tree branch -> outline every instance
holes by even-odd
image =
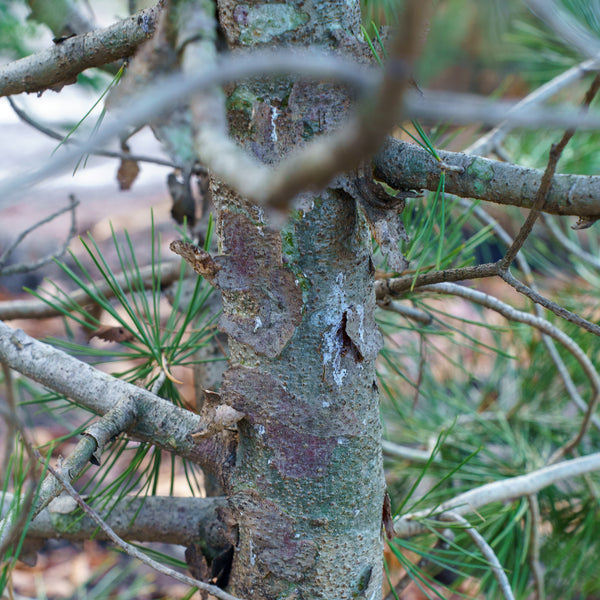
[[[29,115],[23,110],[19,108],[10,96],[7,99],[12,109],[21,120],[36,130],[52,139],[58,140],[64,144],[78,143],[77,139],[63,135],[38,122]],[[139,162],[145,162],[175,168],[181,168],[181,166],[169,160],[158,157],[149,156],[129,153],[130,152],[103,150],[99,149],[91,152],[89,154],[122,160],[129,160]]]
[[[462,169],[445,172],[445,192],[462,197],[475,198],[499,204],[524,208],[532,208],[541,182],[543,171],[465,154],[437,150],[442,162]],[[423,189],[434,191],[438,189],[441,164],[424,149],[416,145],[389,138],[374,159],[374,176],[394,189]],[[547,200],[543,208],[544,212],[561,215],[588,216],[600,216],[600,176],[591,176],[558,174],[554,176]]]
[[[39,221],[19,234],[16,239],[0,256],[0,276],[7,276],[16,273],[23,273],[33,271],[51,262],[55,259],[60,259],[66,252],[69,244],[76,232],[76,215],[75,210],[79,203],[71,193],[69,206],[61,209]],[[69,231],[60,249],[53,253],[32,262],[22,263],[14,265],[5,266],[8,259],[17,247],[24,239],[28,235],[43,225],[53,220],[67,211],[71,212],[71,223]]]
[[[219,509],[228,506],[224,497],[202,498],[162,496],[149,496],[147,497],[126,497],[116,505],[101,509],[100,515],[120,537],[141,542],[157,542],[182,545],[188,545],[194,541],[202,540],[212,551],[221,551],[230,545],[231,535],[217,516]],[[104,532],[97,532],[97,525],[87,516],[82,517],[74,503],[63,495],[54,500],[38,514],[28,527],[27,537],[44,539],[59,538],[71,541],[84,541],[92,538],[104,540],[108,538]],[[13,499],[11,494],[7,493],[2,496],[0,517],[4,518]]]
[[[152,36],[156,19],[161,8],[155,6],[141,11],[107,28],[90,32],[67,39],[46,50],[13,62],[0,68],[0,97],[27,92],[39,92],[49,88],[63,87],[63,85],[75,83],[77,75],[86,69],[103,65],[133,55],[141,43]]]
[[[509,111],[509,115],[530,106],[537,105],[556,94],[561,90],[577,81],[592,71],[597,71],[600,67],[600,60],[596,58],[587,60],[576,65],[539,87],[515,104],[513,108]],[[473,154],[484,156],[492,152],[497,152],[500,145],[507,134],[515,126],[510,122],[502,122],[470,145],[463,151],[467,154]]]
[[[592,396],[589,404],[577,405],[586,415],[586,421],[591,417],[596,427],[600,429],[600,420],[593,413],[600,390],[600,377],[593,364],[581,347],[574,342],[572,338],[543,318],[518,310],[494,297],[479,291],[451,283],[440,283],[433,285],[420,287],[418,291],[429,291],[456,295],[497,312],[509,320],[526,324],[535,328],[559,342],[570,352],[580,365],[590,382],[592,390]]]

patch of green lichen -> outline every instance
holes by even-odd
[[[306,23],[309,18],[308,14],[299,11],[293,6],[283,3],[275,4],[262,4],[254,6],[246,6],[247,14],[244,19],[244,24],[239,25],[240,31],[239,38],[240,44],[251,45],[269,42],[275,37],[298,28]]]
[[[231,133],[239,139],[243,139],[252,134],[252,126],[251,128],[253,108],[259,100],[256,95],[249,90],[246,86],[238,86],[230,96],[226,99],[226,105]]]
[[[81,529],[81,515],[76,515],[72,513],[62,513],[50,511],[50,519],[55,530],[59,533],[75,533]]]
[[[300,256],[298,250],[298,245],[295,225],[296,221],[303,218],[303,211],[294,210],[281,232],[282,246],[282,254],[285,265],[292,270],[298,285],[302,291],[303,295],[308,291],[310,285],[309,281],[299,267],[299,262]]]
[[[477,159],[475,159],[467,169],[467,173],[472,180],[477,195],[483,195],[489,187],[490,182],[494,179],[494,170],[492,164],[488,161]]]
[[[252,109],[254,105],[258,100],[255,94],[254,94],[246,87],[241,85],[236,87],[232,94],[226,99],[226,106],[227,110],[236,110],[244,113],[249,118],[252,116]]]

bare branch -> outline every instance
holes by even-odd
[[[433,319],[431,315],[426,312],[411,306],[405,306],[396,301],[388,300],[387,302],[383,301],[378,302],[379,308],[399,314],[408,319],[416,321],[424,325],[428,325],[432,323]]]
[[[438,518],[444,512],[450,510],[459,515],[475,512],[482,507],[495,502],[505,502],[536,493],[541,490],[562,480],[580,476],[600,469],[600,453],[595,453],[587,456],[566,461],[534,471],[528,474],[497,481],[474,488],[443,503],[436,507],[426,509],[398,517],[394,522],[396,537],[405,538],[427,532],[429,530],[418,520],[432,518]]]
[[[412,289],[441,282],[453,282],[495,276],[500,272],[496,263],[486,263],[481,265],[430,272],[417,275],[407,275],[394,278],[376,281],[375,285],[376,299],[385,302],[390,298],[396,297]]]
[[[430,451],[404,446],[384,440],[382,444],[384,455],[412,462],[421,463],[426,463],[432,460]],[[437,455],[433,458],[433,462],[439,462],[439,458]]]
[[[586,354],[571,338],[548,321],[534,315],[518,310],[494,297],[479,291],[451,283],[440,283],[433,285],[421,287],[418,291],[431,291],[439,293],[446,293],[459,296],[491,309],[502,315],[509,320],[527,324],[539,330],[562,344],[573,356],[579,363],[590,381],[592,389],[592,397],[589,405],[585,406],[584,412],[588,415],[593,415],[597,397],[600,392],[600,377],[593,364]],[[600,419],[594,416],[595,425],[600,428]]]
[[[500,274],[503,280],[516,290],[531,299],[532,301],[549,310],[558,316],[577,325],[582,328],[596,335],[600,336],[600,326],[585,319],[579,315],[570,311],[546,298],[531,288],[515,278],[508,270],[507,272]]]
[[[554,0],[525,0],[525,2],[540,19],[541,19],[552,29],[570,46],[579,51],[582,55],[596,59],[600,54],[600,40],[587,29],[568,12],[561,7]]]
[[[579,394],[566,366],[559,354],[554,343],[553,339],[546,334],[542,334],[542,340],[550,356],[556,367],[558,372],[573,403],[584,413],[588,410],[588,405]],[[482,207],[477,206],[473,209],[473,213],[484,225],[490,225],[495,233],[506,246],[510,246],[512,239],[500,224],[495,221]],[[516,255],[516,262],[519,268],[523,273],[526,281],[528,281],[530,288],[536,291],[531,270],[527,261],[522,252]],[[534,303],[534,309],[536,316],[543,319],[543,310],[540,305]],[[467,209],[472,209],[471,204],[468,200],[460,199],[460,204]],[[593,415],[592,422],[599,431],[600,429],[600,419]]]
[[[62,314],[52,306],[38,299],[33,300],[20,300],[0,302],[0,320],[49,318]],[[181,265],[179,261],[161,263],[159,271],[162,285],[168,285],[176,280],[180,276]],[[157,270],[149,265],[140,269],[140,276],[146,289],[152,287]],[[84,305],[90,302],[89,296],[82,289],[78,289],[67,296],[73,304]],[[109,299],[114,296],[114,291],[105,280],[92,283],[93,288]],[[126,275],[122,273],[116,276],[116,283],[123,288],[127,283]]]
[[[359,69],[354,62],[322,53],[296,50],[287,52],[281,51],[277,53],[256,51],[242,55],[226,56],[213,67],[189,76],[178,74],[153,82],[133,98],[128,98],[127,105],[110,123],[88,141],[54,156],[38,169],[20,174],[4,180],[0,185],[0,208],[10,205],[17,191],[35,184],[62,171],[78,159],[82,153],[88,153],[100,147],[129,128],[147,124],[152,118],[196,92],[237,80],[254,76],[293,74],[317,79],[332,80],[347,84],[360,91],[371,89],[380,76],[377,71],[366,69]],[[272,174],[270,169],[248,156],[249,166],[262,171],[262,175],[257,174],[247,195],[258,201],[265,198],[265,190],[261,178],[270,179]]]
[[[465,125],[477,123],[493,126],[504,123],[529,129],[547,128],[561,130],[572,128],[583,130],[597,130],[600,126],[600,116],[597,112],[582,116],[568,104],[553,106],[532,106],[519,109],[514,108],[517,103],[513,101],[498,100],[491,102],[488,97],[462,93],[425,91],[424,95],[413,93],[407,94],[405,109],[408,117],[435,123],[442,121]]]
[[[533,91],[511,108],[508,115],[530,106],[536,105],[553,96],[561,90],[582,78],[590,72],[600,69],[600,59],[595,58],[584,61],[574,66]],[[485,156],[492,151],[496,151],[510,130],[514,128],[514,123],[504,121],[496,126],[465,149],[465,153]]]
[[[560,227],[555,218],[548,215],[544,215],[544,221],[547,226],[558,242],[569,252],[576,256],[580,260],[586,262],[595,269],[600,269],[600,259],[596,256],[586,251],[578,244],[567,237]]]
[[[46,50],[13,62],[0,68],[0,97],[27,92],[39,92],[49,88],[61,87],[65,85],[75,83],[77,75],[86,69],[100,66],[133,55],[141,43],[150,38],[154,30],[154,24],[160,9],[156,6],[143,10],[105,29],[93,31],[67,39]]]
[[[519,231],[513,242],[509,247],[504,257],[498,262],[502,272],[508,269],[525,242],[532,230],[547,200],[557,166],[559,160],[565,148],[575,133],[575,129],[568,129],[557,144],[552,144],[550,151],[547,165],[545,169],[538,189],[533,207]],[[596,75],[590,87],[586,93],[582,105],[582,111],[586,111],[600,88],[600,76]]]
[[[545,600],[546,596],[544,587],[543,565],[540,561],[540,541],[542,524],[538,499],[536,494],[528,495],[528,500],[531,516],[531,539],[529,557],[536,588],[537,600]]]
[[[4,556],[6,550],[22,532],[29,518],[30,511],[37,494],[37,483],[34,477],[35,466],[37,463],[32,446],[27,438],[22,424],[19,419],[17,414],[11,370],[6,362],[1,361],[6,393],[6,411],[3,416],[7,426],[6,453],[4,460],[6,466],[11,464],[9,458],[14,451],[15,432],[18,432],[21,438],[21,442],[30,459],[23,479],[30,479],[25,494],[14,501],[3,505],[5,514],[0,522],[0,556]],[[8,481],[9,473],[2,473],[2,480]]]
[[[118,398],[125,397],[134,399],[136,404],[137,422],[130,432],[131,437],[150,442],[167,451],[177,454],[212,470],[218,468],[231,450],[228,441],[231,436],[214,436],[203,443],[195,443],[191,436],[193,432],[207,429],[209,424],[204,422],[199,415],[178,407],[144,389],[112,377],[53,347],[38,341],[19,330],[12,329],[0,321],[0,358],[12,368],[48,387],[71,398],[80,405],[98,414],[105,414],[113,408]]]
[[[7,97],[8,102],[15,113],[20,119],[41,133],[53,139],[60,141],[64,144],[79,143],[79,141],[71,136],[67,138],[63,135],[38,122],[16,105],[14,101],[11,97]],[[175,168],[181,167],[171,161],[161,158],[123,152],[104,150],[94,150],[89,153],[90,154],[123,160],[130,160],[138,162],[145,162]]]
[[[506,600],[514,600],[514,596],[510,587],[510,583],[496,555],[491,547],[485,540],[481,534],[462,516],[452,511],[445,511],[439,518],[444,521],[454,522],[462,525],[467,533],[468,533],[489,563],[503,595]]]
[[[222,497],[204,498],[161,496],[148,496],[146,497],[125,497],[116,506],[104,507],[100,512],[102,517],[120,537],[141,542],[157,542],[182,545],[187,545],[193,541],[202,540],[210,549],[217,550],[225,549],[230,543],[232,532],[226,531],[225,526],[218,518],[219,510],[227,506],[227,500]],[[72,541],[81,541],[91,539],[108,539],[105,533],[97,533],[97,526],[89,517],[82,517],[75,504],[61,495],[40,512],[30,524],[27,531],[28,538],[50,539],[58,537]],[[11,494],[5,493],[2,497],[0,517],[5,518],[10,502],[14,499]],[[56,514],[60,514],[61,527],[57,529]],[[78,526],[70,528],[68,522],[71,518]]]

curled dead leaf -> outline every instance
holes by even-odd
[[[139,174],[140,170],[138,162],[130,159],[122,159],[117,174],[117,181],[118,181],[120,190],[125,191],[130,189],[133,183]]]

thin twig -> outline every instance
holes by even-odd
[[[417,381],[415,383],[415,388],[413,400],[411,408],[411,415],[413,414],[417,406],[420,394],[426,360],[426,356],[425,335],[421,332],[419,335],[419,360]]]
[[[17,499],[13,499],[11,506],[0,522],[0,557],[3,557],[7,549],[22,532],[30,516],[31,509],[38,490],[37,480],[32,476],[37,462],[34,450],[28,439],[17,413],[11,371],[7,363],[1,360],[7,399],[7,414],[3,415],[10,433],[8,437],[12,446],[6,446],[7,452],[11,454],[14,450],[15,431],[19,433],[22,444],[29,457],[29,462],[23,481],[29,479],[28,489],[24,495]],[[4,460],[8,466],[8,454]]]
[[[447,511],[439,516],[440,520],[457,523],[463,526],[465,530],[472,539],[489,563],[495,578],[503,595],[506,600],[514,600],[514,596],[511,589],[508,579],[494,551],[479,532],[462,516],[452,511]]]
[[[411,306],[406,306],[396,301],[388,300],[387,302],[383,301],[376,302],[379,308],[399,314],[408,319],[419,322],[424,325],[430,325],[433,321],[432,316],[426,312]]]
[[[502,273],[508,269],[530,234],[536,221],[540,215],[543,208],[547,200],[557,166],[559,160],[566,146],[575,133],[575,129],[572,128],[565,131],[561,139],[557,144],[553,144],[550,149],[549,158],[540,183],[534,204],[526,219],[510,247],[503,258],[498,262]],[[582,111],[586,111],[600,88],[600,75],[596,75],[592,83],[586,93],[582,105]]]
[[[482,507],[492,503],[511,501],[517,498],[534,494],[541,490],[562,480],[580,476],[586,473],[600,470],[600,453],[595,453],[587,456],[564,461],[553,465],[547,466],[527,474],[497,481],[474,488],[434,507],[403,515],[397,518],[394,524],[396,537],[405,538],[427,532],[427,527],[418,521],[422,519],[438,518],[439,514],[449,510],[461,515],[475,512]]]
[[[600,392],[600,377],[592,362],[581,348],[574,340],[551,323],[544,319],[526,312],[520,311],[492,296],[479,291],[451,283],[441,283],[420,288],[419,291],[431,291],[439,293],[446,293],[462,297],[470,301],[493,310],[510,320],[526,324],[536,328],[543,333],[553,338],[565,347],[579,363],[590,381],[592,392],[590,402],[581,407],[584,412],[584,420],[577,438],[577,444],[581,440],[582,431],[586,431],[591,419],[596,427],[600,429],[600,420],[594,413]]]
[[[533,106],[518,110],[513,110],[517,102],[501,100],[492,101],[486,96],[444,91],[440,92],[425,90],[423,94],[412,92],[406,93],[405,108],[405,116],[426,121],[466,124],[480,123],[493,126],[506,122],[515,127],[530,129],[550,129],[563,130],[567,128],[575,128],[587,131],[597,130],[600,125],[600,119],[596,113],[582,115],[576,113],[570,105],[566,104],[554,106]]]
[[[156,380],[152,386],[151,390],[150,388],[151,393],[158,395],[158,392],[166,379],[166,373],[164,369],[161,369],[161,370]]]
[[[223,600],[238,600],[240,599],[230,594],[218,587],[185,575],[158,562],[144,554],[132,545],[126,542],[117,535],[114,531],[100,516],[92,507],[88,505],[63,474],[55,469],[49,464],[48,469],[80,507],[117,546],[129,555],[139,560],[157,571],[185,584],[208,592],[214,596]],[[40,454],[39,459],[43,462],[43,458]]]
[[[64,144],[75,144],[82,143],[72,137],[67,138],[63,135],[34,120],[31,116],[17,106],[10,95],[7,99],[10,105],[13,110],[21,120],[31,126],[38,131],[51,138],[60,141]],[[123,160],[130,160],[138,162],[145,162],[175,168],[180,168],[180,166],[167,159],[123,152],[112,151],[99,149],[100,150],[92,150],[89,154],[118,159]]]
[[[582,328],[600,337],[600,326],[585,319],[579,315],[570,311],[546,298],[517,279],[508,271],[501,274],[503,280],[520,293],[531,299],[532,301],[549,310],[558,316],[577,325]]]
[[[531,516],[531,538],[529,554],[530,563],[535,583],[536,591],[536,600],[545,600],[546,597],[545,592],[543,568],[540,558],[540,540],[542,523],[541,518],[538,499],[536,494],[532,494],[527,497]]]
[[[596,256],[586,251],[580,246],[566,236],[554,218],[547,214],[544,214],[544,220],[550,231],[561,245],[569,252],[575,255],[580,260],[586,262],[595,269],[600,269],[600,259]]]
[[[594,58],[582,62],[572,67],[536,89],[514,105],[509,113],[515,112],[530,106],[536,105],[551,97],[564,88],[570,85],[590,72],[600,69],[600,59]],[[505,137],[515,125],[506,121],[499,124],[466,148],[464,152],[468,154],[486,155],[491,151],[496,152]]]
[[[555,344],[552,338],[543,333],[542,340],[565,386],[567,392],[572,401],[578,409],[585,413],[588,409],[588,404],[583,400],[576,387],[564,362],[557,351]],[[459,202],[464,208],[473,210],[473,215],[486,225],[491,226],[493,230],[503,243],[508,247],[512,244],[512,239],[503,227],[484,210],[481,206],[471,207],[471,202],[461,198]],[[516,263],[523,274],[530,288],[536,291],[531,269],[523,253],[519,252],[516,257]],[[537,317],[543,318],[543,310],[539,304],[534,303],[534,310]],[[596,429],[600,430],[600,419],[595,414],[591,420]]]
[[[73,195],[69,195],[70,202],[68,206],[59,210],[31,226],[19,234],[16,239],[0,257],[0,276],[6,276],[18,273],[30,272],[48,264],[55,259],[61,258],[65,253],[71,240],[76,233],[76,217],[75,208],[80,204]],[[69,231],[63,244],[58,251],[48,256],[43,257],[33,262],[23,263],[6,267],[4,266],[11,255],[25,237],[40,227],[68,211],[71,213],[71,222]]]
[[[435,455],[432,460],[431,451],[423,450],[401,445],[386,440],[382,440],[382,447],[384,455],[416,463],[427,463],[430,461],[439,462],[439,456]]]

